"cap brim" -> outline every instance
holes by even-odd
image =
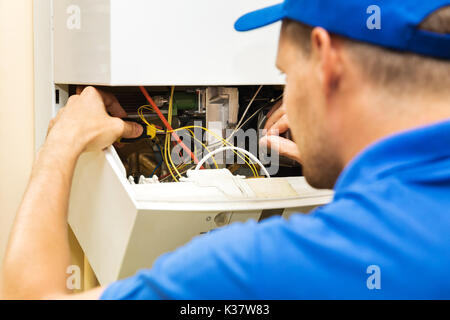
[[[266,26],[281,20],[285,18],[283,7],[283,3],[282,3],[254,11],[246,14],[239,18],[235,23],[234,28],[238,31],[247,31]]]

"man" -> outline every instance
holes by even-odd
[[[136,276],[77,296],[71,296],[65,291],[66,268],[69,263],[66,216],[72,173],[78,157],[83,151],[105,148],[120,136],[135,137],[143,130],[106,115],[105,106],[113,115],[124,116],[116,100],[91,88],[72,98],[50,126],[48,137],[37,158],[29,186],[17,216],[3,268],[2,291],[5,298],[204,299],[396,298],[450,298],[450,140],[450,2],[442,0],[419,0],[377,1],[379,6],[371,6],[371,1],[287,0],[282,4],[246,15],[235,24],[238,30],[249,30],[283,19],[277,62],[278,68],[287,75],[284,105],[273,113],[267,124],[270,133],[260,142],[272,145],[279,141],[280,152],[301,162],[308,182],[318,188],[335,188],[334,202],[307,215],[296,214],[288,220],[273,218],[258,224],[254,222],[234,225],[195,239],[184,247],[160,257],[151,269],[139,272]],[[295,143],[277,136],[288,129],[292,131]]]

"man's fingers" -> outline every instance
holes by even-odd
[[[271,114],[272,110],[269,112],[267,121],[265,125],[264,129],[269,130],[270,130],[273,125],[282,117],[286,114],[285,110],[283,106],[282,106],[278,108]]]
[[[260,144],[266,146],[271,149],[279,153],[279,155],[287,157],[296,161],[300,163],[301,159],[296,143],[291,140],[282,137],[276,136],[265,136],[260,140]]]
[[[127,114],[120,104],[116,97],[112,94],[101,90],[96,89],[96,90],[100,95],[102,99],[106,109],[113,117],[123,118],[127,117]],[[85,88],[81,86],[77,86],[77,93],[81,92],[87,88]]]
[[[276,110],[277,111],[283,104],[283,100],[281,100],[277,102],[270,110],[267,115],[268,118],[270,118]]]
[[[85,86],[77,86],[76,90],[76,94],[79,95],[80,95],[85,88]]]
[[[127,114],[120,104],[116,97],[113,94],[99,90],[100,95],[101,95],[107,110],[112,116],[120,118],[124,118],[127,117]]]
[[[140,125],[136,123],[132,122],[126,122],[122,121],[123,123],[123,130],[122,137],[125,138],[136,138],[142,135],[144,128]]]
[[[285,114],[280,118],[272,125],[268,131],[267,135],[279,135],[289,130],[289,124],[288,119],[286,114]]]

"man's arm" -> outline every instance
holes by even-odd
[[[100,150],[110,145],[120,137],[135,137],[141,134],[143,128],[133,123],[128,123],[108,115],[106,111],[121,116],[127,116],[116,100],[109,95],[100,92],[89,86],[80,94],[70,98],[66,107],[62,109],[51,123],[46,142],[39,152],[32,171],[31,178],[15,220],[3,265],[1,281],[1,297],[8,299],[59,299],[70,298],[66,285],[66,269],[70,264],[70,252],[68,240],[67,211],[71,184],[75,166],[80,154],[85,151]],[[83,299],[100,297],[102,290],[96,289],[89,293],[73,296]]]

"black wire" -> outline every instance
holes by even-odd
[[[244,125],[248,123],[252,119],[256,116],[262,111],[266,108],[272,106],[283,98],[283,95],[280,95],[279,97],[269,103],[268,103],[261,107],[250,116],[244,123]]]

